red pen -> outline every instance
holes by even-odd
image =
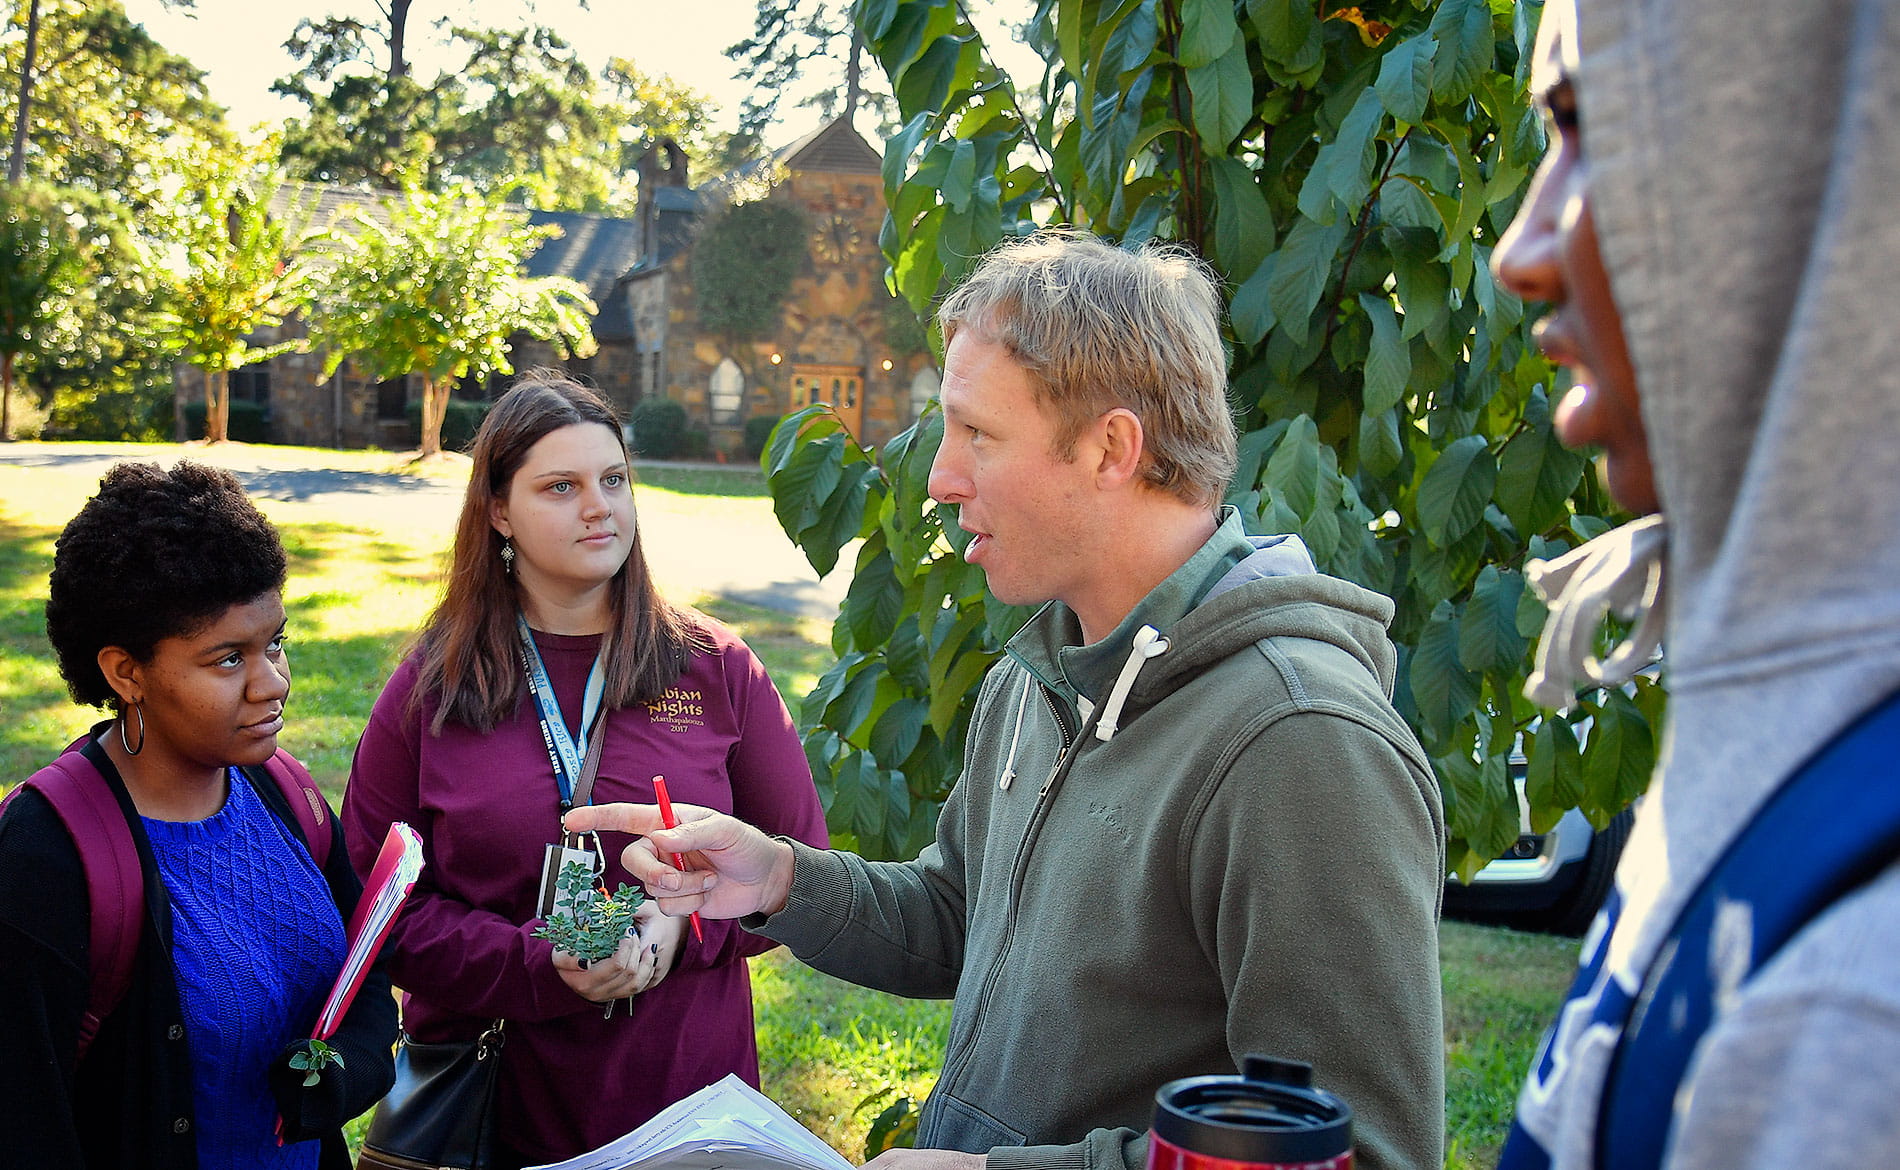
[[[656,776],[652,779],[664,827],[671,829],[679,825],[671,803],[664,776]],[[691,924],[696,940],[703,943],[703,934],[699,913],[693,912],[690,916]],[[670,855],[674,867],[683,871],[686,869],[682,854],[674,853]]]

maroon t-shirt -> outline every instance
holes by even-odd
[[[705,919],[703,944],[685,930],[678,964],[660,984],[603,1019],[601,1006],[580,998],[553,971],[551,943],[531,937],[545,846],[559,838],[558,794],[533,698],[525,689],[517,712],[485,736],[451,722],[438,737],[427,732],[435,702],[410,710],[418,663],[412,655],[386,684],[359,744],[342,808],[356,869],[366,874],[391,821],[410,823],[424,841],[426,864],[411,901],[386,944],[392,978],[405,993],[405,1030],[422,1042],[474,1036],[496,1016],[507,1019],[499,1104],[500,1140],[531,1162],[566,1159],[620,1136],[671,1103],[734,1071],[757,1086],[758,1066],[746,957],[775,945],[731,922]],[[593,801],[654,803],[653,775],[664,775],[672,800],[728,811],[760,828],[824,847],[828,840],[822,811],[792,719],[756,657],[731,631],[706,619],[715,647],[693,657],[681,679],[656,701],[611,711]],[[570,727],[577,726],[582,694],[600,639],[535,633],[536,642]],[[625,835],[605,834],[608,889],[631,878],[618,862]]]

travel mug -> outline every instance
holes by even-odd
[[[1340,1098],[1314,1086],[1310,1064],[1253,1055],[1246,1057],[1241,1076],[1203,1076],[1173,1080],[1158,1089],[1150,1134],[1147,1170],[1352,1170],[1351,1110]]]

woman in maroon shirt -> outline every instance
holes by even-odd
[[[534,936],[543,868],[569,803],[655,800],[654,776],[663,776],[673,799],[716,808],[822,847],[827,841],[823,813],[790,715],[758,661],[736,635],[703,615],[668,603],[656,592],[642,551],[620,422],[600,395],[554,371],[534,371],[493,405],[477,438],[445,595],[410,654],[384,688],[358,747],[343,807],[357,869],[366,872],[389,821],[406,821],[423,836],[427,866],[386,947],[391,976],[404,993],[404,1030],[421,1043],[474,1037],[496,1018],[507,1020],[498,1108],[502,1166],[564,1160],[623,1134],[678,1099],[734,1071],[756,1086],[758,1067],[746,958],[774,944],[729,922],[704,921],[702,936],[649,905],[637,913],[636,932],[613,956],[587,964]],[[622,840],[602,849],[607,889],[631,878],[618,863]],[[597,775],[588,791],[583,761],[596,725],[602,734]]]

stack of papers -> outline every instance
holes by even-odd
[[[731,1073],[723,1079],[674,1104],[634,1131],[585,1155],[529,1170],[767,1170],[855,1170],[854,1165],[807,1130],[772,1101]]]

